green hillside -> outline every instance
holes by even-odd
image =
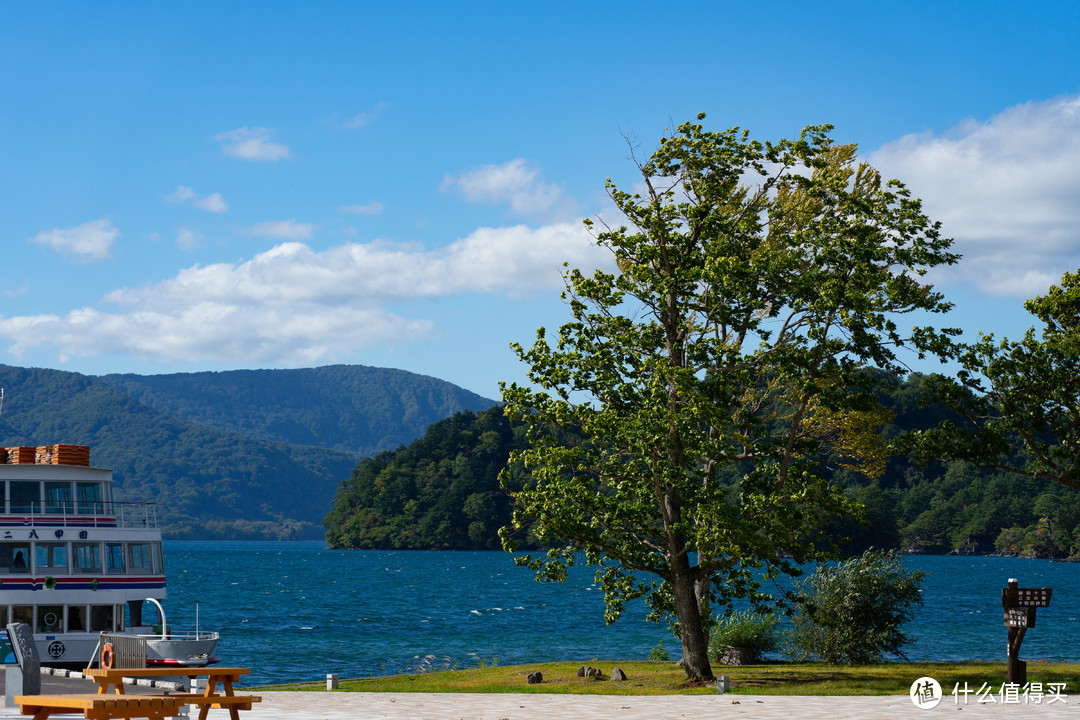
[[[244,399],[235,415],[251,426],[276,427],[277,439],[239,432],[226,427],[241,421],[200,423],[173,413],[167,401],[154,406],[123,391],[124,387],[138,388],[138,376],[111,376],[109,381],[76,373],[0,365],[0,385],[7,393],[0,424],[0,445],[84,444],[91,447],[91,464],[114,469],[115,500],[155,502],[167,538],[316,538],[336,488],[358,462],[361,454],[304,443],[307,439],[340,422],[363,424],[362,402],[353,400],[354,411],[345,414],[340,403],[319,403],[348,372],[286,371],[216,374],[212,385],[182,404],[192,416],[211,418],[233,398]],[[359,381],[340,387],[341,395],[384,396],[375,416],[382,419],[396,412],[391,391],[396,388],[402,391],[400,415],[409,415],[409,422],[396,422],[398,443],[410,441],[441,416],[420,398],[433,398],[438,381],[417,376],[419,389],[411,389],[400,371],[387,371],[391,378],[379,390],[363,393]],[[290,436],[285,427],[283,406],[303,406],[305,429]],[[289,400],[282,388],[308,387],[311,397],[302,401]],[[166,398],[186,381],[186,376],[169,376],[176,384],[162,383]],[[258,420],[257,400],[264,396],[267,416],[277,420]],[[379,385],[379,371],[365,367],[360,375]],[[240,389],[232,388],[226,377],[243,378]],[[333,445],[342,444],[340,431]]]
[[[253,438],[333,449],[365,457],[412,442],[433,422],[463,410],[479,410],[491,407],[495,402],[444,381],[399,370],[350,365],[339,365],[297,370],[248,370],[152,375],[107,375],[99,378],[141,402],[169,416]]]

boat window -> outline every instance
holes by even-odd
[[[101,549],[99,544],[95,543],[75,543],[74,550],[75,568],[77,572],[87,573],[98,572],[101,570]]]
[[[114,630],[113,622],[114,614],[114,606],[110,605],[94,605],[90,607],[90,632],[110,631]]]
[[[28,543],[0,543],[0,569],[12,573],[16,573],[29,572],[30,558],[30,548]]]
[[[46,571],[53,574],[68,573],[67,556],[67,545],[63,543],[36,543],[34,552],[35,560],[35,568],[40,571]]]
[[[0,625],[5,626],[5,628],[8,623],[8,605],[0,605]]]
[[[68,482],[45,482],[46,504],[46,512],[56,514],[69,514],[74,513],[74,504],[72,492],[72,484]]]
[[[40,605],[37,611],[37,621],[36,632],[40,633],[63,632],[63,606]]]
[[[12,606],[12,623],[24,623],[33,627],[33,606]]]
[[[83,632],[87,631],[86,614],[86,606],[68,606],[68,632]]]
[[[77,490],[78,510],[79,514],[99,514],[104,512],[102,497],[101,483],[89,483],[81,482],[76,484]]]
[[[125,570],[123,544],[119,543],[106,543],[107,571],[110,573],[123,573]]]
[[[129,570],[133,572],[146,573],[150,572],[151,566],[150,543],[132,543],[128,545],[129,555]]]
[[[153,548],[154,566],[153,571],[160,574],[165,574],[162,550],[162,544],[159,542],[152,543]]]
[[[10,486],[10,513],[32,513],[41,510],[41,486],[39,482],[23,481],[11,481]]]

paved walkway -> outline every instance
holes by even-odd
[[[745,719],[750,720],[901,720],[950,717],[965,720],[977,718],[1075,718],[1080,712],[1080,695],[1064,695],[1062,699],[1041,698],[1039,703],[1001,703],[978,703],[976,696],[957,702],[948,692],[938,707],[928,710],[917,708],[908,696],[866,697],[811,697],[735,695],[676,695],[647,697],[610,695],[506,694],[353,693],[347,692],[273,692],[239,689],[263,697],[263,701],[239,716],[253,720],[679,720]],[[82,679],[42,676],[43,692],[93,692],[96,686]],[[4,708],[0,701],[0,720],[21,717],[16,708]],[[226,720],[229,716],[226,710],[210,710],[209,720]],[[82,715],[62,714],[50,718],[75,719]],[[132,687],[129,692],[154,692]]]
[[[906,696],[844,698],[734,695],[663,696],[656,697],[513,694],[502,695],[484,694],[330,693],[276,693],[264,693],[262,707],[251,712],[252,718],[310,718],[314,720],[551,720],[649,720],[727,718],[749,718],[767,720],[895,719],[956,717],[961,709],[961,718],[1053,718],[1076,717],[1080,702],[1031,705],[997,704],[953,704],[950,696],[933,710],[921,710]]]
[[[950,696],[933,710],[918,709],[907,696],[871,697],[790,697],[739,695],[710,695],[649,697],[515,694],[463,694],[300,692],[257,692],[264,701],[239,716],[253,720],[652,720],[747,718],[767,720],[900,720],[949,717],[970,720],[974,718],[1075,718],[1080,707],[1080,696],[1049,704],[976,704],[955,704]],[[208,716],[213,720],[226,720],[228,711],[212,710]],[[0,709],[1,718],[21,717],[15,709]],[[55,715],[51,718],[76,718],[82,715]]]

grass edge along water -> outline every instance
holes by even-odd
[[[684,671],[671,662],[643,661],[605,661],[594,659],[587,662],[605,672],[601,680],[577,677],[578,663],[563,662],[440,671],[411,675],[342,680],[337,690],[345,692],[499,693],[642,695],[689,694],[715,694],[714,684],[687,683]],[[715,674],[729,676],[731,683],[730,694],[804,696],[843,696],[908,695],[913,681],[928,676],[937,679],[947,697],[957,687],[959,704],[965,700],[963,688],[968,688],[972,695],[984,686],[997,695],[1005,682],[1006,663],[971,662],[945,663],[888,662],[868,665],[826,665],[818,663],[772,663],[732,667],[714,667]],[[1069,691],[1080,691],[1080,663],[1059,663],[1038,662],[1029,664],[1029,683],[1044,688],[1062,686],[1066,703]],[[263,690],[320,691],[326,686],[319,683],[292,683],[259,688]],[[608,680],[614,667],[622,669],[628,678],[624,683]],[[526,684],[526,674],[541,672],[545,682],[535,685]]]

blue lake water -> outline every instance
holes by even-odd
[[[213,542],[167,541],[164,545],[169,588],[168,621],[175,628],[194,627],[197,602],[200,628],[222,632],[217,653],[223,664],[251,667],[250,684],[323,679],[328,672],[352,678],[414,670],[422,664],[472,666],[480,661],[507,664],[559,660],[646,659],[661,640],[674,659],[680,656],[677,640],[662,627],[645,622],[640,607],[609,627],[603,623],[603,595],[592,583],[592,569],[577,567],[565,585],[536,583],[529,570],[515,567],[509,554],[496,552],[344,551],[326,549],[322,542]],[[1017,578],[1023,587],[1054,587],[1051,607],[1038,610],[1038,624],[1026,634],[1021,655],[1025,659],[1080,661],[1080,564],[1010,558],[910,556],[907,565],[931,573],[924,585],[925,603],[905,630],[919,638],[906,649],[910,660],[1004,660],[1006,632],[1002,620],[1000,591],[1009,578]]]

